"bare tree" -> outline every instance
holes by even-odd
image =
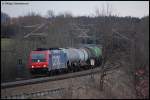
[[[66,12],[62,12],[57,15],[57,18],[69,18],[73,17],[72,13],[67,11]]]
[[[106,16],[111,16],[113,12],[113,10],[111,9],[113,9],[111,4],[107,3],[106,6]]]
[[[114,13],[114,9],[112,5],[109,3],[105,3],[107,4],[103,4],[101,8],[96,7],[95,10],[95,14],[97,17],[102,16],[110,16],[119,15]]]
[[[71,12],[65,12],[64,15],[66,18],[71,18],[73,16]]]
[[[48,18],[54,18],[55,16],[55,12],[52,10],[48,10],[47,13]]]

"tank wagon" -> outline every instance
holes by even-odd
[[[70,70],[68,71],[73,71],[77,69],[78,71],[81,67],[83,69],[87,67],[93,67],[100,66],[102,62],[102,48],[100,45],[99,47],[95,45],[91,46],[88,45],[86,46],[75,48],[70,48],[72,47],[66,48],[56,48],[44,49],[40,49],[34,50],[30,52],[29,61],[28,67],[29,69],[32,73],[37,71],[39,70],[43,70],[47,72],[55,72],[57,71],[62,72]]]

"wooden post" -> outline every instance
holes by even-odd
[[[104,77],[106,73],[104,70],[104,60],[102,63],[102,70],[101,68],[102,72],[100,78],[100,91],[103,91]]]

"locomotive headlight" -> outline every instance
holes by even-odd
[[[31,67],[34,68],[34,66]]]
[[[43,67],[46,67],[46,65],[43,65]]]

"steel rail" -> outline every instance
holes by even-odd
[[[36,97],[44,96],[56,93],[61,92],[66,89],[64,88],[59,88],[50,90],[48,89],[49,90],[38,91],[30,93],[23,93],[15,95],[8,96],[0,97],[3,99],[27,99],[31,98],[29,99]]]
[[[97,73],[101,71],[101,68],[99,67],[97,68],[88,70],[72,73],[70,73],[62,75],[56,76],[46,77],[31,79],[27,80],[23,80],[12,82],[2,83],[1,85],[1,89],[13,87],[16,87],[26,85],[34,84],[46,82],[50,81],[54,81],[66,79],[71,78],[83,76],[94,73]]]
[[[1,85],[1,89],[13,87],[16,87],[25,85],[36,84],[50,81],[54,81],[61,80],[65,79],[78,77],[82,76],[86,76],[87,75],[96,73],[104,71],[107,72],[105,71],[109,71],[119,68],[120,64],[118,64],[114,67],[106,67],[104,64],[104,69],[102,70],[102,67],[101,66],[93,69],[81,71],[72,73],[65,74],[56,76],[45,77],[32,79],[24,80],[17,81],[13,82],[2,83]]]

